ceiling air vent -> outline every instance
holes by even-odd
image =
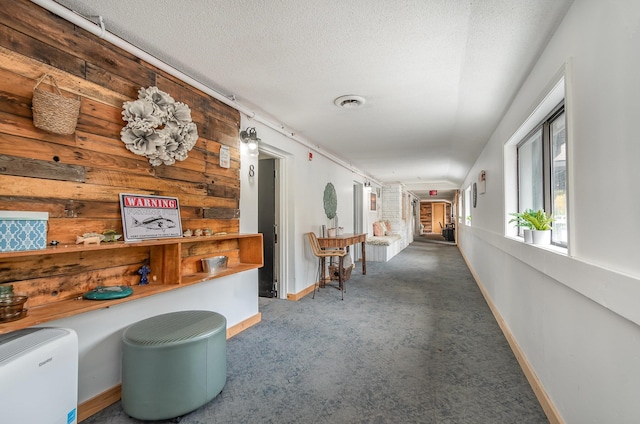
[[[366,101],[364,97],[353,95],[346,95],[338,97],[334,100],[334,104],[339,107],[343,108],[352,109],[361,107]]]

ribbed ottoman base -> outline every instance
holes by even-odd
[[[122,381],[122,405],[125,412],[131,417],[143,420],[160,420],[178,417],[190,412],[207,403],[220,393],[226,382],[226,319],[220,314],[209,311],[183,311],[160,315],[143,320],[128,327],[123,334]]]

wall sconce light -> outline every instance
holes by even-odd
[[[365,180],[364,187],[371,187],[371,182],[367,180],[366,182]]]
[[[257,137],[257,133],[255,127],[248,127],[245,131],[241,131],[240,134],[241,141],[246,145],[250,155],[253,156],[257,156],[259,143],[261,140]]]

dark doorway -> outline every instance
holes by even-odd
[[[258,178],[258,232],[263,234],[264,256],[264,266],[258,270],[259,278],[259,296],[264,297],[277,297],[277,293],[275,275],[275,256],[277,240],[276,212],[275,203],[275,186],[276,178],[275,159],[271,158],[259,159]]]

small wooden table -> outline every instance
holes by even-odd
[[[366,239],[367,233],[357,234],[350,233],[332,237],[318,237],[318,242],[321,248],[346,248],[347,252],[349,252],[349,247],[357,243],[361,243],[362,249],[362,274],[366,276]]]

